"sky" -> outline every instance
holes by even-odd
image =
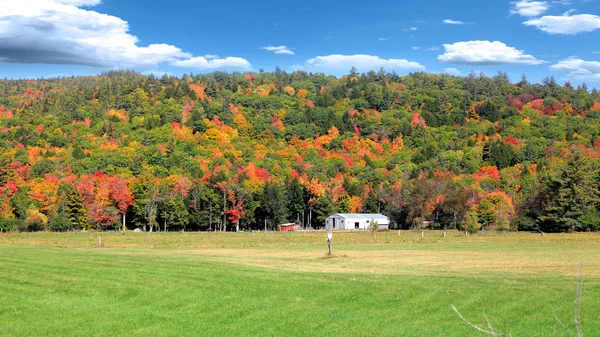
[[[267,0],[255,1],[223,0],[218,1],[160,0],[0,0],[0,78],[31,78],[97,74],[110,69],[131,69],[144,73],[180,75],[187,73],[203,73],[215,71],[272,71],[277,66],[289,72],[299,70],[344,76],[353,65],[361,72],[383,68],[402,75],[417,71],[466,75],[473,71],[492,75],[504,70],[516,83],[524,73],[531,82],[539,82],[547,76],[554,76],[557,80],[600,87],[600,0],[510,1],[454,0],[386,1],[376,0],[351,2],[338,0],[306,0],[299,2]]]

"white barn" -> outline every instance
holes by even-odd
[[[373,222],[377,222],[379,225],[379,229],[388,229],[390,222],[387,216],[380,214],[345,214],[341,213],[339,214],[333,214],[326,219],[325,227],[329,230],[368,230]]]

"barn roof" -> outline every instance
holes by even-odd
[[[388,220],[388,217],[384,215],[380,214],[356,214],[342,213],[338,213],[333,215],[338,216],[345,218],[365,219],[369,220],[374,219],[372,220],[379,219],[383,219]]]

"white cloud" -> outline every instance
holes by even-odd
[[[237,70],[250,69],[252,65],[245,59],[237,57],[229,57],[222,59],[208,59],[205,57],[194,57],[184,60],[177,60],[172,63],[173,66],[203,70],[230,69],[239,69]]]
[[[295,54],[291,49],[286,46],[268,46],[266,47],[262,47],[261,49],[274,52],[276,54],[293,55]]]
[[[572,57],[561,61],[556,64],[551,66],[550,69],[561,73],[565,74],[568,79],[584,81],[595,82],[600,82],[600,62],[594,61],[585,61],[576,57]]]
[[[308,70],[333,72],[338,71],[346,71],[352,67],[355,67],[359,70],[365,72],[371,70],[377,70],[382,67],[390,71],[394,70],[405,71],[424,71],[425,67],[419,63],[406,60],[407,59],[383,59],[377,56],[359,54],[357,55],[345,55],[333,54],[335,55],[320,56],[307,60],[303,66],[295,67],[297,69],[301,68]]]
[[[207,59],[218,59],[219,57],[218,55],[208,54],[203,56]]]
[[[600,28],[600,16],[588,14],[570,15],[570,11],[560,16],[543,16],[543,17],[526,21],[524,25],[535,27],[540,30],[550,34],[575,35],[575,34],[587,32],[591,32]]]
[[[69,5],[78,6],[82,7],[85,6],[93,6],[101,4],[101,0],[57,0],[56,2]]]
[[[469,65],[538,65],[545,62],[514,48],[507,45],[499,41],[492,42],[483,40],[484,41],[469,41],[459,42],[452,44],[444,44],[445,53],[438,56],[438,60],[445,63]]]
[[[438,51],[440,48],[437,46],[434,46],[430,47],[424,50],[427,51]]]
[[[456,68],[445,68],[443,71],[443,73],[450,74],[448,75],[461,76],[462,74],[462,72]]]
[[[415,51],[420,50],[420,47],[416,46],[413,46],[411,49]]]
[[[120,18],[91,10],[87,7],[99,5],[101,0],[29,0],[11,1],[1,0],[0,5],[0,62],[13,63],[68,64],[115,68],[155,69],[158,64],[175,62],[194,57],[176,46],[163,43],[145,45],[140,45],[138,38],[129,33],[129,24]]]
[[[461,25],[465,24],[464,22],[460,21],[453,20],[449,19],[447,19],[443,20],[444,25],[445,24],[456,25]]]
[[[402,29],[402,31],[406,32],[410,32],[417,31],[418,29],[418,28],[413,26],[413,27]]]
[[[546,12],[550,8],[550,4],[545,1],[539,1],[521,0],[512,3],[513,7],[511,10],[511,14],[517,14],[522,16],[531,17],[535,17],[540,15]]]
[[[378,41],[386,41],[391,40],[391,38],[379,38]]]

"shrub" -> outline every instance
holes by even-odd
[[[0,229],[5,232],[10,231],[25,231],[26,229],[26,225],[24,220],[20,219],[0,219]]]

